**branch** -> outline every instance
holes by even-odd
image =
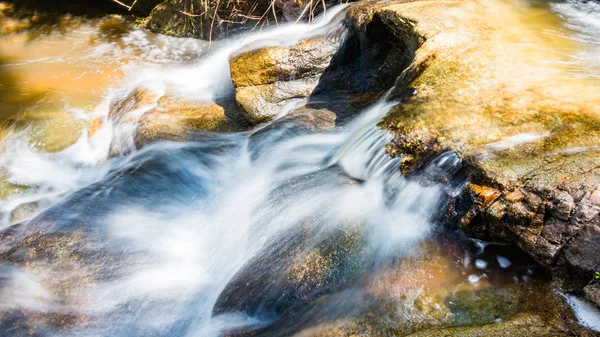
[[[137,2],[139,0],[134,0],[134,2],[130,6],[118,0],[111,0],[114,2],[128,9],[128,11],[132,11],[131,10]]]

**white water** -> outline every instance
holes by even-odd
[[[219,336],[224,330],[247,325],[266,324],[265,318],[232,312],[212,317],[213,305],[228,281],[253,258],[268,253],[262,250],[301,228],[310,228],[320,234],[300,248],[307,250],[338,228],[352,224],[360,225],[359,235],[365,238],[366,246],[381,261],[398,256],[426,237],[443,189],[441,185],[424,186],[404,179],[397,169],[399,163],[385,155],[384,144],[390,140],[390,135],[374,125],[395,103],[384,100],[375,104],[349,125],[329,133],[301,134],[290,132],[283,142],[278,138],[293,121],[280,123],[272,138],[267,130],[258,138],[250,133],[222,135],[208,133],[203,141],[192,143],[158,143],[126,156],[107,160],[111,143],[118,145],[121,153],[132,151],[135,121],[156,103],[128,113],[118,122],[107,118],[110,102],[140,87],[148,88],[160,96],[169,90],[177,95],[194,100],[213,100],[232,91],[227,60],[236,51],[268,45],[291,45],[302,39],[339,29],[341,24],[340,5],[315,23],[288,25],[244,36],[215,47],[194,64],[180,67],[127,66],[127,79],[123,87],[109,92],[104,102],[83,118],[102,117],[105,126],[88,140],[86,131],[77,143],[56,154],[41,153],[27,144],[27,132],[9,135],[5,140],[0,162],[12,183],[29,186],[29,191],[2,203],[3,226],[10,225],[10,214],[18,205],[34,202],[44,211],[30,222],[30,226],[51,225],[45,232],[85,233],[87,242],[82,250],[101,251],[103,255],[80,260],[57,259],[45,264],[43,257],[36,269],[0,266],[2,314],[14,315],[22,310],[34,315],[71,315],[88,321],[60,331],[51,324],[36,325],[35,329],[44,336]],[[431,166],[444,168],[445,157]],[[108,265],[114,272],[103,275]]]
[[[76,144],[56,154],[42,153],[27,145],[27,132],[11,135],[4,141],[0,164],[7,172],[11,182],[30,186],[30,191],[1,203],[2,226],[10,225],[10,212],[23,203],[38,202],[44,212],[31,223],[52,223],[50,232],[87,233],[85,249],[104,252],[102,257],[93,256],[88,260],[58,260],[25,268],[0,265],[0,313],[10,316],[24,309],[27,316],[61,314],[85,317],[87,323],[60,330],[54,325],[22,320],[26,330],[35,326],[40,336],[218,336],[232,328],[267,324],[274,318],[251,316],[234,312],[213,316],[213,306],[228,282],[254,258],[266,254],[265,249],[285,239],[287,235],[309,227],[319,235],[299,248],[307,251],[317,245],[319,238],[349,224],[358,224],[367,248],[381,262],[400,256],[429,234],[433,217],[446,187],[441,184],[426,186],[404,179],[398,171],[398,161],[388,157],[382,149],[391,136],[374,125],[395,103],[384,99],[365,110],[349,125],[329,133],[309,134],[289,134],[285,141],[276,141],[279,137],[263,137],[251,142],[252,134],[208,135],[203,141],[192,143],[158,143],[124,157],[107,160],[110,144],[115,141],[124,153],[132,150],[132,137],[136,119],[153,105],[128,113],[129,123],[114,123],[106,118],[110,102],[140,87],[149,88],[160,96],[169,90],[188,99],[213,100],[232,91],[227,61],[230,55],[243,48],[293,44],[301,39],[333,30],[341,23],[333,10],[314,25],[295,24],[253,34],[217,46],[192,65],[166,67],[162,64],[126,65],[127,79],[123,86],[107,93],[106,101],[81,118],[102,117],[106,125],[89,140],[85,131]],[[452,154],[445,154],[430,165],[427,171],[438,175],[451,174],[458,163]],[[104,268],[118,270],[104,278],[96,279]],[[155,53],[169,57],[170,42],[165,42],[164,50]],[[287,132],[283,123],[278,131]],[[347,296],[359,297],[351,291]]]
[[[592,76],[600,78],[600,5],[597,1],[580,0],[570,0],[558,2],[550,2],[551,9],[561,17],[565,23],[565,27],[571,31],[570,37],[577,42],[581,49],[573,56],[576,63],[583,65],[584,71],[584,76]]]
[[[156,101],[167,92],[190,100],[211,101],[231,93],[233,89],[229,74],[229,57],[239,50],[272,45],[292,45],[303,39],[341,28],[341,18],[339,14],[345,6],[338,6],[311,24],[284,25],[277,28],[241,36],[223,43],[216,43],[210,51],[203,53],[203,46],[185,39],[177,39],[166,37],[150,37],[143,31],[133,31],[124,38],[124,42],[133,46],[124,49],[115,47],[112,43],[98,46],[87,55],[78,57],[91,60],[113,53],[127,53],[140,56],[137,64],[122,64],[127,77],[121,87],[109,90],[102,104],[87,114],[77,110],[72,111],[76,117],[86,120],[101,118],[104,126],[89,139],[85,130],[77,143],[58,153],[49,154],[36,150],[29,142],[32,130],[10,134],[3,141],[2,147],[7,150],[0,153],[0,166],[8,172],[9,182],[30,187],[30,192],[8,199],[0,205],[0,228],[10,223],[10,212],[20,205],[50,199],[56,199],[66,193],[98,181],[111,169],[120,165],[118,159],[104,165],[112,145],[115,153],[127,153],[134,149],[133,140],[136,122],[143,113],[155,107]],[[156,94],[154,103],[129,112],[116,121],[109,120],[108,115],[111,102],[122,99],[138,88],[148,89]],[[190,50],[197,54],[205,53],[195,64],[181,66],[167,63],[160,55],[180,60]],[[150,64],[143,59],[154,59],[155,63]],[[175,50],[169,55],[169,49]],[[62,58],[54,61],[62,62]]]
[[[566,294],[568,295],[564,295],[566,299],[569,304],[573,309],[578,319],[580,324],[591,329],[595,331],[600,332],[600,310],[592,304],[586,300],[577,296]]]

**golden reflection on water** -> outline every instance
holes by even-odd
[[[122,65],[137,61],[133,54],[109,52],[110,48],[131,48],[118,39],[132,30],[132,25],[116,17],[109,17],[102,19],[91,19],[77,18],[66,15],[57,18],[50,26],[35,26],[35,18],[16,19],[0,14],[0,118],[2,125],[0,137],[5,135],[9,125],[19,128],[34,125],[41,131],[34,141],[41,150],[57,151],[72,143],[78,138],[82,128],[82,123],[74,119],[69,110],[75,108],[89,111],[102,100],[102,96],[110,86],[117,86],[123,79]],[[571,32],[565,28],[560,18],[550,10],[547,4],[536,1],[502,0],[503,4],[514,8],[523,24],[513,27],[507,25],[505,33],[519,40],[523,32],[516,30],[525,27],[533,32],[546,43],[543,47],[537,45],[530,48],[548,48],[547,59],[538,62],[564,63],[573,72],[579,74],[589,74],[589,68],[573,61],[573,56],[583,47],[571,40]],[[0,2],[0,13],[7,12],[10,7]]]
[[[75,17],[65,14],[55,16],[32,13],[13,13],[10,6],[0,2],[0,156],[11,143],[4,141],[9,133],[29,142],[29,146],[44,152],[57,152],[76,142],[88,126],[94,110],[105,98],[110,89],[123,87],[125,77],[124,68],[146,65],[155,66],[167,66],[193,62],[204,52],[206,43],[202,41],[158,36],[144,30],[136,29],[132,23],[117,16],[107,16],[103,18],[91,18]],[[16,186],[7,182],[6,172],[0,167],[0,200],[26,189],[26,186]]]
[[[33,141],[40,149],[48,151],[57,151],[77,140],[82,128],[82,123],[74,118],[69,109],[77,108],[89,111],[102,100],[102,95],[109,86],[119,82],[123,77],[120,65],[129,60],[111,57],[109,52],[98,58],[94,57],[95,49],[103,42],[98,35],[103,20],[84,21],[70,20],[71,29],[65,33],[55,31],[39,36],[31,36],[39,33],[34,30],[28,30],[0,36],[0,43],[3,47],[0,51],[0,115],[4,134],[9,126],[19,129],[25,127],[34,128],[39,131]]]
[[[32,144],[40,150],[54,152],[62,149],[76,141],[86,123],[74,117],[73,108],[90,113],[100,102],[109,88],[117,88],[123,83],[124,75],[123,68],[128,65],[181,63],[192,60],[200,55],[204,44],[200,41],[173,42],[173,38],[158,37],[148,32],[135,29],[132,23],[114,15],[96,19],[73,17],[66,14],[39,24],[31,17],[16,19],[0,14],[0,94],[0,137],[4,137],[9,129],[34,128]],[[167,49],[185,45],[172,54],[177,56],[170,60]],[[0,13],[5,13],[11,8],[0,2]]]
[[[578,0],[564,1],[517,0],[502,0],[506,5],[510,6],[516,10],[517,16],[522,24],[519,29],[525,28],[534,34],[543,44],[538,44],[531,47],[539,49],[542,48],[547,52],[546,59],[538,59],[539,63],[558,64],[566,68],[566,70],[574,75],[592,78],[595,82],[600,83],[600,67],[596,64],[587,63],[580,59],[579,55],[587,50],[590,46],[583,43],[576,36],[577,32],[566,25],[564,20],[552,9],[551,4],[561,3],[566,7],[569,2],[574,3]],[[515,36],[522,35],[522,32],[514,31]],[[600,11],[600,6],[589,5],[596,7],[595,9]],[[600,59],[600,54],[595,57]],[[510,25],[506,28],[510,29]]]

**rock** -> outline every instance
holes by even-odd
[[[597,306],[600,307],[600,283],[590,283],[592,284],[587,285],[584,289],[585,298],[592,302],[593,303]]]
[[[17,223],[25,220],[30,218],[38,213],[43,209],[51,205],[53,200],[50,198],[46,198],[48,199],[44,199],[32,202],[24,203],[18,206],[12,211],[10,215],[10,220],[12,224]]]
[[[98,117],[96,118],[95,118],[90,121],[90,124],[87,135],[89,139],[90,138],[100,130],[104,125],[104,119]]]
[[[494,337],[524,336],[557,337],[575,333],[580,336],[580,332],[575,332],[563,326],[558,325],[554,322],[550,322],[539,315],[531,314],[520,314],[515,318],[497,323],[480,326],[460,327],[456,327],[423,331],[408,335],[407,337],[475,337],[483,336]],[[593,336],[593,332],[586,332],[586,336]]]
[[[501,195],[493,194],[495,202],[486,202],[486,196],[469,189],[456,201],[447,217],[459,221],[462,229],[476,237],[515,243],[538,261],[552,269],[557,280],[569,290],[581,291],[591,278],[594,264],[600,254],[600,246],[592,243],[598,237],[598,188],[600,184],[600,151],[600,84],[595,80],[575,76],[558,61],[547,63],[538,60],[560,60],[563,56],[550,45],[556,41],[528,27],[525,13],[500,1],[467,0],[445,2],[434,6],[428,1],[414,1],[382,6],[371,10],[354,10],[357,25],[368,25],[378,15],[388,17],[395,15],[403,18],[395,21],[399,31],[417,36],[416,40],[423,43],[414,50],[412,62],[398,78],[395,92],[413,88],[417,93],[392,109],[381,125],[394,134],[394,140],[386,147],[390,155],[410,159],[403,167],[403,172],[410,174],[420,169],[420,163],[443,151],[455,151],[464,161],[462,173],[475,185],[498,191]]]
[[[249,127],[234,101],[224,101],[217,103],[210,101],[195,101],[178,97],[168,93],[161,97],[157,97],[156,93],[140,86],[124,97],[116,98],[111,104],[108,115],[108,120],[121,131],[115,133],[110,149],[110,157],[129,153],[134,147],[138,149],[148,144],[162,140],[171,140],[178,141],[194,139],[195,133],[203,131],[216,132],[233,132],[245,130]],[[92,135],[102,126],[103,120],[92,120],[88,134]],[[132,138],[134,142],[130,144]]]
[[[232,79],[236,92],[236,99],[245,112],[245,116],[252,124],[267,121],[280,112],[282,107],[289,103],[306,98],[306,107],[319,109],[324,108],[334,112],[340,121],[354,114],[384,94],[393,84],[395,79],[410,63],[413,55],[420,42],[420,36],[412,33],[413,24],[392,12],[372,13],[369,22],[361,22],[361,5],[351,8],[344,33],[341,28],[325,36],[315,37],[303,40],[291,47],[273,46],[239,52],[231,57],[230,64]],[[404,91],[397,96],[410,96]],[[365,7],[371,8],[372,4]]]
[[[214,314],[241,312],[249,316],[273,319],[291,312],[297,314],[303,307],[320,297],[333,292],[357,280],[364,265],[365,253],[364,243],[357,226],[346,226],[321,235],[315,243],[314,236],[319,237],[315,228],[306,227],[294,232],[286,231],[285,236],[266,247],[252,260],[247,263],[227,285],[218,298],[213,309]]]
[[[156,106],[159,97],[151,90],[143,87],[138,87],[128,93],[117,96],[111,101],[108,114],[106,120],[112,124],[113,128],[113,137],[109,149],[109,158],[128,154],[134,149],[133,138],[137,122],[143,113]]]
[[[330,64],[332,57],[338,50],[341,37],[339,31],[329,36],[304,40],[291,47],[267,47],[255,50],[239,52],[231,57],[230,62],[231,76],[236,92],[236,99],[245,113],[245,117],[254,124],[266,121],[272,118],[280,112],[281,108],[292,101],[309,96],[316,87],[320,76]]]
[[[135,145],[138,149],[150,143],[161,140],[190,140],[194,138],[194,133],[199,131],[226,132],[242,131],[248,128],[248,125],[239,112],[235,103],[226,102],[222,103],[191,101],[175,97],[165,96],[158,99],[158,106],[144,113],[139,119],[135,137]]]
[[[271,144],[288,140],[295,136],[312,133],[330,131],[335,127],[336,119],[336,115],[332,112],[326,109],[313,109],[305,107],[301,107],[295,109],[288,114],[278,119],[271,122],[264,127],[257,130],[250,135],[248,141],[248,150],[252,159],[255,160],[263,155],[269,155],[272,149]]]
[[[254,27],[261,18],[263,25],[274,19],[270,1],[261,0],[250,2],[207,2],[196,0],[164,0],[155,7],[147,18],[142,22],[142,26],[156,33],[180,37],[190,37],[210,40],[215,39],[237,29],[250,28]]]
[[[491,251],[472,255],[479,249],[475,246],[466,248],[469,253],[465,253],[465,246],[453,240],[439,238],[422,244],[402,259],[397,266],[369,273],[364,291],[367,295],[357,307],[364,311],[359,314],[311,326],[291,335],[295,337],[316,336],[330,337],[356,336],[518,336],[530,334],[534,336],[559,336],[568,335],[595,336],[594,332],[580,326],[568,306],[559,295],[554,294],[541,268],[529,265],[535,272],[523,273],[522,266],[503,269],[501,265],[491,266],[500,248],[510,252],[510,247],[486,247]],[[469,256],[485,259],[487,264],[484,271],[476,268],[476,264],[469,261]],[[516,255],[514,261],[528,266],[527,257]],[[480,276],[476,282],[468,282],[477,272]]]
[[[108,117],[113,123],[117,123],[128,117],[127,115],[133,111],[142,109],[145,107],[153,105],[158,97],[154,92],[149,89],[142,87],[138,87],[123,97],[118,97],[112,100],[109,108]]]

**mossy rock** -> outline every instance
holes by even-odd
[[[534,336],[545,337],[556,337],[568,335],[593,336],[593,332],[580,329],[584,331],[575,331],[548,321],[538,315],[532,314],[520,314],[511,320],[479,326],[463,327],[456,327],[422,331],[406,336],[415,337],[484,337]]]
[[[565,57],[560,49],[576,50],[575,43],[568,39],[540,34],[539,27],[532,27],[528,18],[526,12],[503,1],[468,0],[464,1],[447,1],[433,6],[428,1],[414,1],[382,6],[374,10],[374,14],[359,16],[364,22],[382,12],[395,12],[414,26],[413,33],[423,42],[415,52],[412,64],[399,76],[396,91],[413,88],[416,94],[395,107],[380,124],[394,134],[394,139],[386,148],[391,155],[403,158],[403,172],[409,174],[418,171],[424,162],[443,151],[453,151],[463,158],[464,172],[475,186],[495,190],[494,202],[486,203],[465,193],[452,203],[446,218],[456,222],[462,229],[479,238],[501,240],[516,243],[539,262],[551,268],[565,290],[581,291],[592,276],[593,268],[600,264],[600,246],[591,243],[600,239],[600,229],[597,225],[600,212],[600,199],[591,196],[600,194],[600,171],[597,164],[600,160],[600,82],[590,77],[575,76],[565,65]],[[549,14],[545,14],[547,28],[553,28],[554,23]],[[516,192],[523,196],[519,198],[510,197]]]
[[[220,104],[210,102],[192,101],[170,96],[164,96],[159,99],[156,107],[144,113],[138,122],[135,138],[135,144],[138,149],[152,142],[163,140],[192,140],[195,132],[207,131],[214,132],[233,132],[246,130],[249,126],[242,116],[234,102],[224,102]]]
[[[268,121],[279,113],[281,108],[292,101],[308,97],[318,85],[320,75],[329,67],[331,60],[338,49],[342,33],[338,31],[327,36],[302,40],[297,44],[290,47],[278,46],[261,48],[254,50],[243,50],[233,55],[230,59],[231,78],[236,90],[236,99],[244,111],[244,115],[248,121],[254,124]]]

